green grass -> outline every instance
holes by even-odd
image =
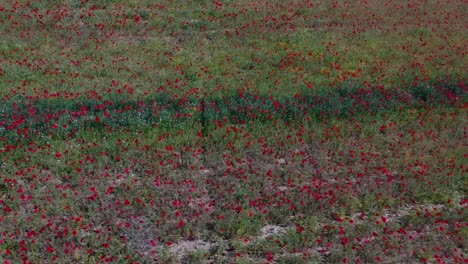
[[[461,263],[467,256],[465,209],[468,184],[466,177],[466,132],[467,104],[466,54],[465,7],[460,0],[444,4],[434,1],[353,2],[289,1],[178,1],[159,3],[152,1],[101,1],[97,3],[72,0],[68,1],[5,1],[0,8],[0,261],[74,263],[380,263]]]

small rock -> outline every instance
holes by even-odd
[[[274,225],[265,225],[261,230],[262,235],[260,237],[264,239],[265,239],[271,236],[276,235],[282,234],[285,232],[285,228],[283,227],[278,226]]]
[[[279,159],[275,162],[277,162],[277,164],[282,165],[286,163],[285,159]]]

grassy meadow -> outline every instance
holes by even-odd
[[[466,176],[468,160],[468,81],[467,77],[468,7],[462,0],[277,1],[235,1],[65,0],[19,1],[5,0],[0,5],[0,263],[465,263],[468,259],[468,180]]]

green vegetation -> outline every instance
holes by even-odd
[[[462,263],[467,254],[465,209],[467,204],[466,128],[468,97],[466,59],[467,32],[460,25],[466,24],[466,9],[461,0],[443,4],[439,1],[331,1],[151,1],[42,1],[5,1],[0,8],[0,261],[8,263],[267,263]]]

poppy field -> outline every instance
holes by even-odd
[[[463,0],[309,1],[232,1],[68,0],[18,1],[6,0],[0,4],[0,263],[466,263],[468,259],[468,195],[468,150],[467,7]]]

